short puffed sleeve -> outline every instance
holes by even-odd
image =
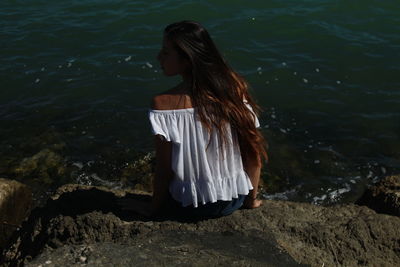
[[[149,118],[152,130],[153,135],[160,135],[164,137],[168,142],[172,141],[172,139],[174,135],[172,131],[173,131],[174,127],[173,128],[174,121],[169,114],[164,113],[155,111],[153,110],[149,110]]]

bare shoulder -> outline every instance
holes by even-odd
[[[152,98],[151,107],[153,109],[161,110],[170,109],[170,105],[173,92],[174,92],[174,88],[172,88],[156,95]]]
[[[152,98],[151,107],[152,109],[159,110],[167,110],[185,108],[191,107],[191,102],[188,96],[181,94],[177,93],[177,91],[175,87],[166,91],[156,95]]]
[[[166,94],[162,93],[162,94],[155,95],[152,99],[151,106],[152,109],[161,110],[169,109],[169,98],[170,98],[168,94]]]

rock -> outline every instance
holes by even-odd
[[[27,263],[26,266],[38,266],[50,258],[54,265],[70,266],[80,262],[95,266],[218,266],[300,266],[283,251],[278,249],[273,237],[263,234],[264,238],[257,237],[258,232],[249,232],[246,236],[239,232],[213,232],[179,231],[173,230],[167,231],[163,230],[159,232],[153,231],[145,236],[138,236],[127,243],[101,242],[79,245],[67,245],[54,250],[47,250],[31,262]]]
[[[13,244],[3,252],[3,265],[12,265],[31,264],[36,266],[50,261],[56,265],[66,266],[83,263],[94,266],[118,265],[122,266],[145,265],[189,265],[201,266],[206,265],[261,266],[297,266],[304,263],[313,266],[332,266],[336,265],[351,266],[395,266],[400,264],[400,218],[392,216],[379,214],[368,208],[355,205],[340,205],[325,207],[302,203],[267,200],[261,208],[253,210],[240,210],[229,216],[216,219],[189,222],[166,217],[161,220],[151,221],[136,214],[120,210],[116,202],[121,197],[148,200],[150,196],[118,191],[107,190],[98,187],[69,185],[60,189],[58,195],[48,200],[46,206],[33,210],[30,217],[13,237]]]
[[[361,197],[356,203],[359,205],[364,205],[380,213],[384,213],[397,216],[400,216],[400,175],[395,175],[386,177],[376,184],[367,189]]]
[[[2,250],[6,244],[11,235],[19,226],[22,221],[29,213],[32,202],[32,194],[30,189],[25,185],[14,180],[11,180],[0,178],[0,250]]]
[[[31,157],[25,158],[21,161],[19,165],[14,169],[14,174],[19,177],[23,178],[27,177],[32,178],[37,180],[41,183],[50,184],[54,183],[54,177],[61,177],[65,175],[66,171],[65,160],[60,155],[49,149],[44,149],[39,152]]]
[[[142,190],[151,191],[152,189],[152,182],[154,174],[155,160],[155,153],[147,153],[134,161],[130,163],[122,169],[121,174],[121,178],[122,183],[126,185],[131,186],[138,190]]]

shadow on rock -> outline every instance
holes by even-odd
[[[136,198],[147,201],[150,196],[127,191],[114,191],[98,187],[88,186],[68,185],[63,187],[48,201],[46,206],[34,210],[28,220],[24,222],[20,230],[15,233],[9,246],[3,253],[3,266],[17,266],[33,264],[40,265],[50,261],[59,266],[67,266],[84,263],[94,266],[108,266],[112,264],[120,266],[151,265],[164,265],[213,266],[218,265],[241,266],[298,266],[298,263],[319,266],[398,266],[400,262],[400,217],[378,214],[369,208],[355,205],[334,205],[329,207],[285,201],[265,200],[263,206],[254,210],[240,210],[226,217],[189,223],[168,219],[161,221],[148,220],[137,215],[120,209],[117,200],[123,198]]]
[[[161,265],[168,262],[174,265],[177,258],[182,264],[193,265],[213,265],[220,264],[225,265],[236,262],[233,266],[240,266],[248,264],[263,266],[278,266],[283,263],[287,266],[299,266],[276,242],[271,232],[254,229],[247,231],[238,228],[238,223],[232,221],[228,218],[223,218],[194,223],[186,223],[170,220],[166,218],[162,221],[151,221],[137,214],[121,210],[116,200],[123,198],[133,198],[144,201],[150,201],[150,195],[121,191],[114,191],[103,188],[73,185],[67,185],[60,188],[44,207],[33,210],[29,218],[14,235],[8,247],[3,253],[2,266],[21,266],[25,264],[44,264],[50,260],[54,264],[64,266],[79,263],[87,263],[90,257],[90,262],[98,266],[109,266],[111,260],[112,264],[123,266],[133,266],[138,264]],[[79,256],[76,262],[78,251],[85,251],[85,256]],[[187,255],[190,251],[198,255],[194,257]],[[83,250],[76,246],[85,246]],[[108,262],[100,262],[106,258]],[[84,262],[78,261],[84,258]]]
[[[0,263],[13,266],[20,265],[26,259],[28,260],[33,258],[41,252],[45,246],[57,247],[65,241],[68,242],[73,238],[73,242],[86,241],[90,240],[97,241],[103,239],[105,232],[109,232],[107,226],[102,231],[101,227],[97,229],[95,225],[101,221],[98,220],[81,222],[82,227],[90,232],[85,234],[75,227],[76,221],[80,215],[94,213],[101,217],[102,214],[107,214],[115,217],[123,221],[148,221],[149,219],[135,213],[121,210],[117,203],[117,199],[122,198],[132,198],[143,201],[150,201],[151,196],[147,195],[122,192],[126,195],[118,195],[107,189],[87,186],[67,185],[60,188],[53,197],[48,200],[45,206],[34,209],[27,220],[23,222],[21,228],[16,231],[11,238],[8,245],[9,248],[3,251],[2,259]],[[118,231],[114,234],[118,235]]]

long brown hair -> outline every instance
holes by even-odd
[[[231,127],[237,134],[239,143],[242,153],[249,154],[255,154],[267,160],[266,145],[265,140],[261,132],[257,130],[254,123],[255,119],[254,115],[248,108],[244,102],[244,99],[252,108],[257,116],[261,110],[249,93],[249,87],[247,82],[227,64],[212,40],[206,29],[197,22],[189,21],[181,21],[167,26],[164,31],[164,38],[172,42],[180,55],[191,63],[190,72],[192,85],[190,89],[191,99],[193,104],[196,108],[200,119],[203,124],[210,132],[216,129],[219,137],[226,143],[227,128],[223,126],[225,122],[229,123]]]

